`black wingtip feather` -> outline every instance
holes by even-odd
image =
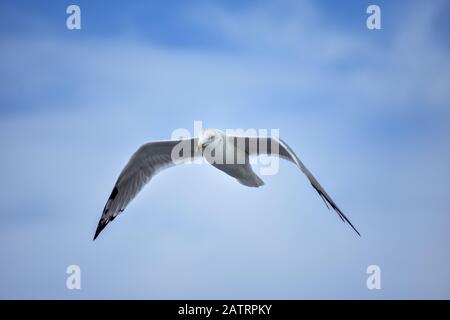
[[[358,235],[358,236],[362,237],[361,236],[360,232],[356,229],[350,221],[341,211],[338,207],[334,206],[333,207],[339,214],[342,219],[345,219],[344,223],[345,222],[347,222]]]
[[[361,236],[360,232],[356,229],[350,221],[345,215],[337,206],[333,201],[328,199],[329,197],[320,190],[315,186],[313,184],[314,189],[318,192],[320,196],[328,208],[330,210],[329,205],[333,208],[341,219],[342,221],[347,222],[358,235],[358,236],[362,237]]]
[[[100,223],[97,227],[97,231],[96,229],[95,232],[94,239],[91,241],[95,241],[102,230],[103,229],[100,225]]]
[[[110,217],[109,220],[103,221],[105,220],[101,219],[100,220],[97,227],[93,240],[94,242],[98,236],[101,232],[106,226],[110,221],[114,220],[115,217]],[[106,203],[102,216],[102,219],[108,211],[109,211],[108,206],[109,203],[113,200],[114,200],[118,193],[119,192],[117,187],[114,187],[109,198],[108,197],[108,202]]]
[[[109,198],[109,200],[111,200],[115,199],[116,195],[117,197],[118,192],[118,188],[116,187],[115,186]]]
[[[95,241],[98,236],[104,228],[106,225],[107,224],[103,223],[100,221],[98,225],[94,236],[93,241]]]
[[[318,192],[321,198],[325,204],[328,209],[329,211],[330,209],[330,207],[327,202],[325,198],[322,193],[318,190],[316,189]]]

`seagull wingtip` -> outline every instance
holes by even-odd
[[[97,227],[95,234],[93,238],[93,241],[95,241],[98,236],[104,228],[107,225],[105,224],[104,224],[100,221]]]
[[[349,222],[351,227],[352,227],[352,229],[356,232],[359,237],[362,237],[359,231]]]

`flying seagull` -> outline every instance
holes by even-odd
[[[210,164],[234,178],[243,185],[250,187],[261,187],[264,183],[260,177],[253,171],[249,160],[250,156],[256,156],[264,154],[272,156],[278,156],[295,164],[306,176],[313,187],[318,193],[328,208],[332,207],[341,219],[349,224],[359,236],[361,235],[311,173],[300,160],[289,146],[280,139],[268,137],[240,137],[228,135],[217,129],[206,129],[198,138],[150,142],[143,145],[134,153],[120,174],[104,209],[94,236],[94,241],[103,229],[120,214],[151,178],[163,169],[191,161],[199,157],[204,157]]]

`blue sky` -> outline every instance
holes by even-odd
[[[82,298],[195,299],[246,298],[289,299],[320,298],[331,299],[450,298],[449,204],[450,120],[450,54],[447,13],[450,5],[444,1],[377,1],[382,11],[382,30],[372,32],[365,27],[367,1],[247,1],[135,1],[131,5],[121,1],[76,1],[82,12],[82,30],[70,31],[65,28],[66,7],[72,3],[60,1],[1,1],[0,10],[0,167],[3,182],[0,187],[0,298]],[[326,208],[298,169],[283,161],[278,175],[262,177],[266,185],[258,189],[245,188],[208,165],[177,167],[160,173],[94,243],[92,237],[106,200],[119,173],[131,154],[144,142],[168,138],[177,127],[193,130],[193,121],[201,120],[206,128],[279,128],[281,138],[289,143],[363,235],[359,238]],[[66,266],[73,264],[81,266],[82,290],[66,290]],[[378,264],[382,272],[382,290],[366,289],[366,266]]]

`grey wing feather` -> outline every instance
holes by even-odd
[[[297,165],[306,176],[311,184],[318,193],[328,208],[331,206],[343,221],[348,223],[360,237],[360,234],[343,212],[339,208],[329,195],[312,174],[301,161],[290,147],[283,141],[281,139],[257,137],[245,137],[245,142],[241,141],[241,145],[245,145],[246,151],[249,155],[259,155],[261,154],[276,155]],[[238,141],[239,137],[235,140]]]
[[[172,158],[172,153],[176,146],[182,147],[181,152],[177,156],[180,161],[193,159],[196,155],[194,149],[196,143],[196,139],[185,139],[187,140],[150,142],[141,146],[132,156],[120,174],[109,198],[105,206],[94,236],[94,241],[107,224],[111,221],[124,210],[129,203],[150,180],[155,174],[164,169],[176,165]]]

